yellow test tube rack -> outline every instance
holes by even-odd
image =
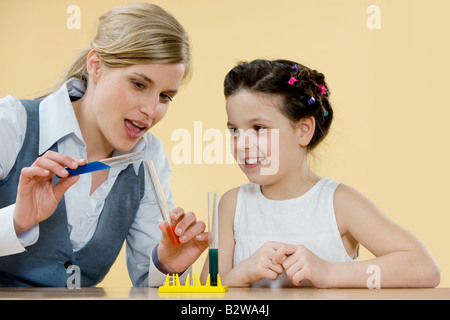
[[[158,292],[161,293],[223,293],[228,291],[228,286],[222,286],[219,274],[217,274],[217,286],[210,286],[210,277],[209,273],[205,286],[200,283],[199,275],[194,273],[193,278],[193,283],[191,286],[190,279],[190,274],[188,274],[186,280],[185,285],[181,285],[180,280],[178,274],[172,275],[174,281],[170,285],[170,275],[168,274],[164,285],[159,287]]]

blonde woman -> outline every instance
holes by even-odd
[[[129,273],[134,286],[161,285],[167,272],[184,274],[207,246],[204,222],[196,221],[196,215],[179,208],[172,209],[171,216],[176,222],[175,232],[182,244],[178,247],[172,246],[141,163],[70,177],[65,167],[74,169],[85,163],[128,153],[142,151],[146,160],[153,160],[170,207],[175,207],[169,185],[170,168],[160,140],[148,131],[164,117],[170,102],[190,72],[190,49],[186,32],[173,16],[158,6],[146,3],[139,3],[116,7],[100,17],[97,33],[90,46],[82,52],[67,72],[65,77],[52,93],[36,100],[19,100],[10,95],[0,100],[0,247],[0,286],[66,286],[68,278],[76,265],[81,275],[81,286],[94,286],[102,280],[114,262],[125,240],[127,241],[127,261]]]

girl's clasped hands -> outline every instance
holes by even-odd
[[[267,242],[248,258],[235,268],[243,268],[240,273],[243,277],[242,282],[248,284],[259,281],[264,278],[275,280],[285,271],[288,277],[294,285],[301,286],[303,280],[307,280],[316,287],[326,287],[328,277],[330,268],[330,263],[320,258],[302,245],[295,245],[272,241]]]

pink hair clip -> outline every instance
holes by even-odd
[[[298,80],[294,77],[291,77],[289,81],[288,82],[289,84],[293,86],[295,83],[296,82],[300,80]]]
[[[319,84],[318,87],[321,89],[320,94],[325,94],[327,90],[327,89],[323,84]]]

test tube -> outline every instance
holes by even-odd
[[[208,192],[208,220],[209,242],[209,263],[210,285],[213,286],[217,286],[217,276],[219,272],[218,253],[218,209],[217,192]]]
[[[150,167],[147,161],[143,161],[144,167],[147,174],[149,176],[153,191],[163,220],[167,222],[166,230],[171,240],[173,246],[176,247],[180,246],[181,244],[178,237],[175,233],[175,229],[176,225],[172,224],[170,217],[170,211],[163,193],[163,191],[152,160],[150,160]]]

